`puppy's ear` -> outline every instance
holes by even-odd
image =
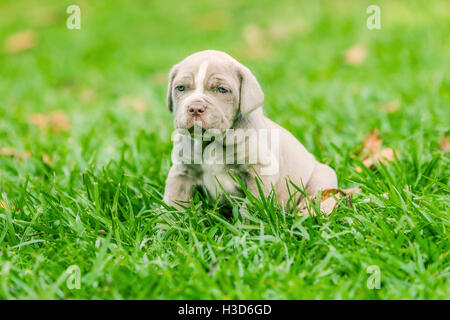
[[[168,86],[166,99],[166,103],[168,108],[170,112],[173,112],[172,90],[173,81],[178,70],[177,65],[174,65],[171,69],[169,73],[168,82]]]
[[[262,105],[264,101],[264,94],[258,82],[255,77],[247,67],[241,65],[239,66],[240,86],[240,96],[239,105],[241,114],[245,115],[249,113]]]

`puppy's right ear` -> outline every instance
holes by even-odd
[[[176,75],[178,69],[176,64],[171,69],[169,73],[168,82],[168,86],[166,99],[166,103],[168,108],[170,112],[173,112],[173,106],[172,93],[172,89],[173,81]]]
[[[246,67],[239,63],[239,73],[241,82],[240,89],[240,101],[239,105],[241,114],[245,115],[251,112],[257,108],[262,106],[264,99],[264,94],[258,82],[255,77],[250,70]]]

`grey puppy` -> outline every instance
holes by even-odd
[[[237,175],[251,193],[258,196],[257,177],[266,195],[273,189],[279,202],[285,206],[291,200],[298,206],[304,199],[300,192],[294,193],[290,181],[301,187],[313,198],[320,190],[338,188],[335,171],[328,166],[317,161],[291,133],[264,116],[262,108],[264,95],[259,83],[249,69],[224,52],[207,50],[190,55],[172,68],[169,75],[167,98],[168,109],[174,113],[174,127],[183,132],[184,138],[174,141],[174,150],[187,149],[199,139],[191,134],[197,128],[201,128],[200,132],[211,131],[215,139],[204,139],[197,145],[203,153],[207,147],[215,146],[214,152],[207,152],[201,157],[201,161],[192,161],[196,151],[183,154],[182,161],[175,161],[169,172],[165,187],[164,202],[178,207],[182,204],[187,204],[192,198],[196,187],[203,186],[212,199],[226,199],[222,196],[224,191],[231,195],[243,196],[241,188],[232,175]]]

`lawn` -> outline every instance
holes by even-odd
[[[46,1],[2,0],[0,10],[0,299],[450,299],[449,178],[450,48],[448,23],[450,16],[448,1],[230,1]],[[330,216],[308,217],[285,211],[272,199],[248,198],[249,219],[242,219],[237,198],[229,217],[220,215],[216,205],[197,195],[190,209],[179,211],[162,205],[162,193],[170,164],[172,117],[165,105],[168,69],[190,53],[205,49],[218,49],[229,53],[253,70],[265,93],[264,113],[293,133],[319,160],[335,168],[341,188],[358,187],[363,191],[341,201]],[[395,159],[365,168],[358,153],[368,132],[377,129],[385,147],[394,149]],[[376,3],[381,9],[381,30],[368,30],[366,7]],[[81,7],[81,29],[68,30],[66,8],[73,3]]]

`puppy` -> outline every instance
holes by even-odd
[[[208,50],[190,55],[171,69],[169,76],[167,99],[167,107],[174,115],[174,124],[177,134],[173,136],[174,144],[172,159],[174,163],[169,172],[166,183],[164,197],[165,203],[178,207],[189,204],[197,187],[202,185],[210,198],[222,202],[226,202],[223,192],[233,196],[243,196],[242,183],[254,195],[259,196],[258,183],[262,188],[262,192],[268,196],[273,189],[279,202],[286,207],[290,201],[294,201],[296,206],[305,200],[302,194],[295,191],[291,184],[295,184],[304,190],[312,198],[321,190],[338,187],[335,171],[328,166],[317,161],[291,133],[264,116],[262,108],[264,95],[259,83],[249,69],[224,52]]]

